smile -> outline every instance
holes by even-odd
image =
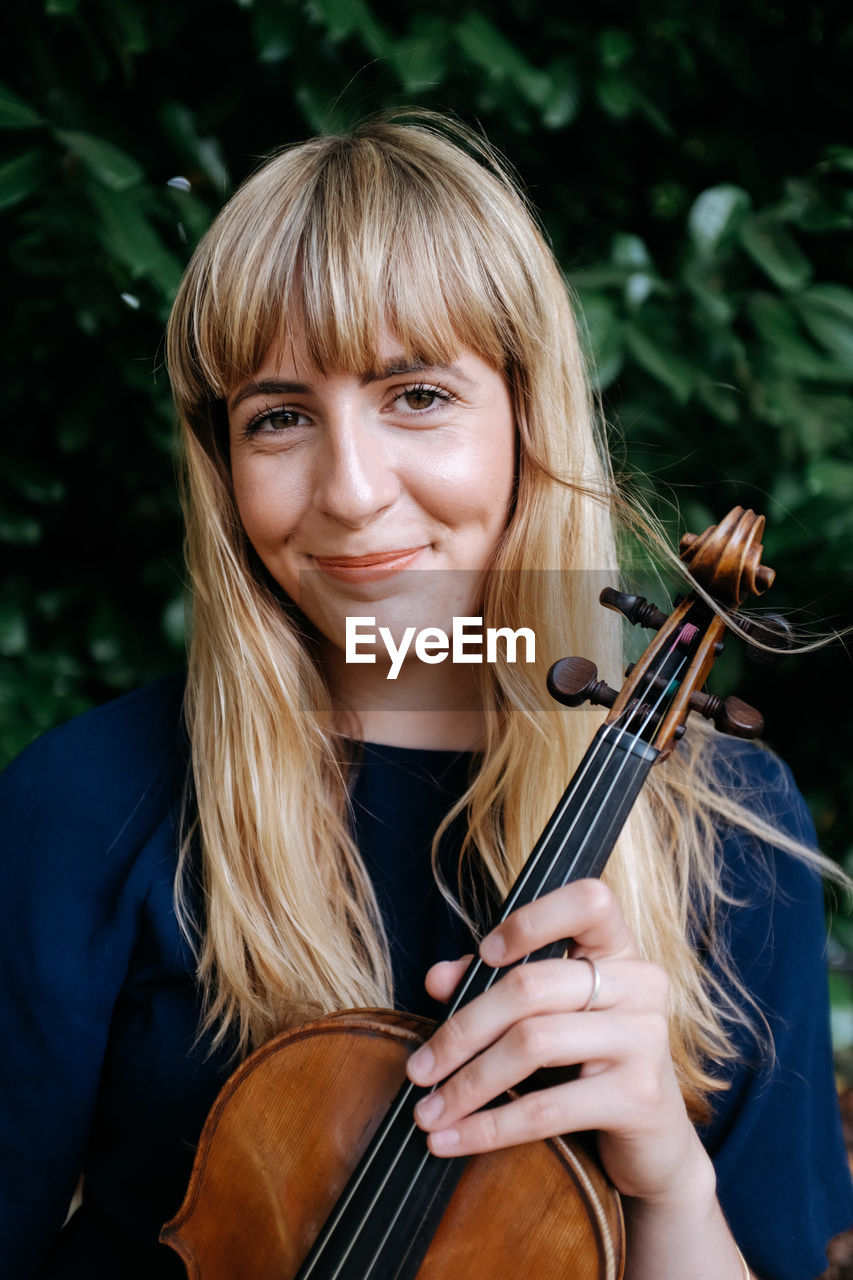
[[[411,567],[428,544],[411,548],[397,549],[357,556],[328,557],[314,556],[314,560],[318,568],[330,577],[347,582],[359,582],[378,581]]]

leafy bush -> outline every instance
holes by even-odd
[[[203,11],[184,0],[47,0],[18,14],[0,77],[0,126],[6,146],[0,174],[11,306],[5,341],[7,413],[0,471],[0,537],[9,563],[0,594],[0,752],[6,758],[48,725],[182,662],[183,602],[179,520],[173,485],[172,413],[161,356],[163,323],[184,262],[217,208],[262,153],[311,131],[338,128],[379,107],[418,103],[476,120],[518,165],[583,307],[589,345],[616,449],[642,485],[663,495],[662,514],[675,528],[674,498],[691,527],[703,527],[736,500],[768,512],[767,560],[781,569],[774,603],[839,627],[850,621],[853,459],[849,388],[853,372],[853,292],[850,288],[853,148],[839,130],[847,116],[853,26],[843,5],[775,7],[773,0],[635,6],[611,1],[581,15],[532,13],[520,3],[391,5],[382,0],[209,0]],[[840,647],[750,680],[748,694],[767,709],[769,736],[794,762],[828,846],[839,859],[849,855],[853,783],[847,754],[829,751],[832,717],[843,710],[850,662]],[[740,659],[731,656],[728,675],[741,680]]]

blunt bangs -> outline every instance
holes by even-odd
[[[379,368],[378,352],[390,333],[400,343],[404,356],[434,364],[450,362],[463,345],[506,373],[523,364],[523,352],[540,329],[541,313],[533,272],[545,245],[509,183],[431,129],[374,122],[352,136],[319,138],[285,151],[248,180],[219,216],[196,251],[176,301],[168,341],[169,368],[178,405],[197,435],[212,400],[222,400],[237,383],[253,374],[271,349],[287,344],[289,331],[296,328],[316,367],[362,373]]]

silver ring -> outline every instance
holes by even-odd
[[[575,958],[585,963],[590,966],[592,977],[592,988],[589,997],[583,1006],[580,1011],[585,1012],[593,1008],[598,998],[600,992],[601,980],[600,970],[594,960],[587,956],[580,956]]]

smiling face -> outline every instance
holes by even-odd
[[[398,635],[406,626],[452,628],[452,617],[476,613],[479,583],[509,518],[514,482],[515,432],[510,393],[504,376],[471,351],[462,348],[448,365],[429,366],[407,359],[390,337],[381,343],[376,368],[357,373],[318,369],[296,342],[268,355],[252,379],[234,388],[228,398],[232,482],[239,516],[249,540],[269,573],[333,646],[343,650],[346,616],[371,616]]]

